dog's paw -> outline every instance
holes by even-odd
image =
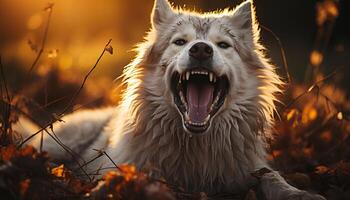
[[[317,194],[313,194],[305,191],[297,191],[290,193],[287,198],[287,200],[325,200],[327,199],[322,196]]]

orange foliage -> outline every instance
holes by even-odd
[[[60,177],[64,178],[65,176],[64,169],[64,165],[63,164],[59,165],[59,166],[52,169],[51,170],[51,174],[55,175],[56,177]]]
[[[331,170],[327,167],[322,165],[318,166],[315,168],[315,173],[320,174],[324,174],[330,171]]]
[[[338,8],[334,0],[325,0],[322,2],[317,3],[316,8],[317,12],[316,21],[317,25],[321,26],[322,25],[328,20],[332,20],[338,17],[339,13]]]
[[[31,180],[28,178],[20,182],[20,193],[23,198],[24,196],[25,195],[27,191],[30,186],[30,184]]]
[[[325,142],[330,142],[332,139],[332,133],[330,131],[326,131],[320,134],[320,138]]]

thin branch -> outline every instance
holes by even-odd
[[[62,97],[61,97],[49,102],[45,104],[40,106],[36,109],[34,110],[41,110],[50,106],[67,98],[69,96],[67,95]]]
[[[68,106],[66,107],[65,108],[57,118],[55,118],[50,122],[46,124],[39,130],[27,138],[19,144],[18,148],[21,148],[24,144],[30,140],[42,131],[47,129],[49,127],[54,123],[61,120],[61,119],[71,106],[74,102],[76,98],[80,93],[82,90],[84,86],[86,81],[90,75],[97,66],[97,65],[106,51],[106,47],[110,44],[112,40],[110,39],[103,50],[101,54],[97,60],[95,64],[88,73],[85,77],[80,87],[75,94],[71,100]]]
[[[11,134],[8,130],[10,129],[11,125],[10,123],[11,105],[8,105],[4,104],[4,106],[2,116],[2,125],[1,127],[3,128],[2,132],[3,132],[0,136],[0,141],[2,144],[5,143],[12,143],[12,137],[9,135],[6,134]],[[0,63],[1,79],[3,83],[5,89],[7,101],[11,102],[11,99],[7,85],[6,77],[4,72],[2,62],[2,58],[0,54]],[[1,92],[1,99],[3,99],[3,95]],[[2,93],[2,89],[1,87],[1,91]]]
[[[52,134],[47,131],[47,126],[46,128],[42,128],[39,133],[41,133],[45,131],[54,141],[64,149],[67,153],[71,155],[74,161],[75,162],[76,162],[79,167],[83,172],[89,179],[91,181],[92,181],[91,177],[88,174],[82,167],[82,166],[78,160],[79,157],[83,162],[85,162],[81,157],[67,146],[61,142],[52,129],[51,130],[53,134]],[[25,112],[16,106],[12,106],[14,109],[22,114],[27,117],[34,122],[34,123],[39,124],[38,122]],[[22,142],[19,146],[19,149],[24,143]],[[3,102],[6,103],[8,102]]]
[[[101,153],[99,150],[99,154],[90,160],[84,163],[81,167],[84,167],[91,163],[97,159],[104,155],[102,151]],[[73,170],[75,171],[78,169]]]
[[[122,172],[124,171],[113,161],[113,160],[104,150],[103,154],[104,152],[104,156],[105,154],[108,158],[113,164],[116,168]]]
[[[338,68],[337,68],[332,72],[323,78],[319,80],[314,83],[306,90],[295,98],[288,104],[285,106],[284,110],[288,109],[289,108],[302,97],[307,94],[311,92],[316,88],[319,89],[319,84],[326,81],[327,80],[331,78],[338,73],[338,71],[348,65],[345,65]]]
[[[123,172],[123,171],[113,160],[106,152],[101,150],[95,149],[92,150],[99,152],[99,154],[105,155],[113,164],[115,167],[116,168],[120,171]]]
[[[7,87],[7,83],[3,68],[2,62],[2,58],[0,54],[0,64],[1,76],[5,90],[6,94],[6,97],[9,102],[11,101],[11,96],[10,98],[9,92]]]
[[[46,26],[44,31],[44,35],[42,40],[41,47],[38,53],[29,70],[28,73],[29,74],[31,73],[37,64],[41,56],[44,51],[46,44],[48,33],[50,23],[53,9],[52,10],[52,6],[48,11],[49,12],[47,21]]]
[[[292,80],[289,72],[289,69],[286,57],[285,51],[283,47],[282,43],[279,37],[270,29],[262,25],[260,25],[261,27],[270,33],[271,33],[274,38],[278,43],[280,50],[281,55],[282,57],[284,69],[288,80],[289,84],[292,84]]]
[[[74,103],[76,99],[81,92],[85,84],[85,83],[90,75],[94,70],[97,66],[101,59],[105,53],[106,51],[106,47],[108,47],[112,40],[113,39],[110,39],[105,46],[101,54],[97,60],[95,64],[86,75],[79,89],[76,91],[68,105],[67,105],[63,111],[60,115],[60,116],[66,113],[69,109]]]

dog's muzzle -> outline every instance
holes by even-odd
[[[210,126],[211,120],[224,103],[229,87],[229,82],[227,76],[218,76],[212,69],[213,49],[207,44],[203,42],[198,42],[189,49],[189,64],[186,71],[182,73],[174,72],[171,79],[171,88],[175,103],[182,117],[185,130],[191,133],[204,133]]]

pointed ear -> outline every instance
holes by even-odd
[[[151,17],[151,20],[153,28],[157,29],[163,24],[164,24],[170,20],[175,16],[175,12],[173,10],[171,6],[167,0],[154,0],[154,5]]]
[[[242,3],[237,7],[235,9],[230,15],[228,18],[229,18],[229,22],[234,28],[238,34],[246,40],[252,40],[250,41],[245,41],[248,42],[253,42],[258,39],[258,30],[257,25],[255,21],[255,11],[254,9],[252,0],[246,0],[246,1]]]

